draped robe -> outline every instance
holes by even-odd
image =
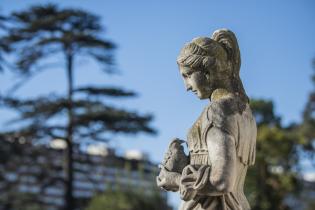
[[[256,137],[257,133],[256,123],[248,103],[241,103],[240,99],[233,97],[228,97],[210,103],[205,109],[189,131],[187,138],[190,160],[189,165],[185,167],[182,173],[179,189],[180,195],[183,201],[179,210],[249,210],[250,206],[244,194],[243,190],[244,182],[248,166],[253,165],[255,160]]]

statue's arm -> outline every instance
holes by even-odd
[[[163,189],[168,191],[172,191],[175,192],[179,190],[179,186],[181,175],[180,173],[167,171],[166,169],[162,167],[159,175],[156,179],[157,183],[157,186]]]
[[[237,176],[236,173],[236,147],[235,140],[233,136],[222,129],[217,127],[213,127],[208,131],[207,138],[208,148],[210,160],[211,168],[209,172],[209,184],[200,192],[209,195],[219,195],[231,192]]]
[[[196,167],[192,166],[189,166],[184,169],[183,174],[181,179],[180,188],[182,198],[188,200],[192,199],[196,194],[214,196],[225,194],[231,191],[235,182],[236,174],[236,153],[235,142],[234,137],[222,129],[218,127],[212,127],[208,132],[206,136],[207,140],[210,163],[210,165],[204,165],[200,167],[195,170]]]

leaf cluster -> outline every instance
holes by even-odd
[[[315,142],[314,144],[315,136],[315,86],[315,57],[313,60],[313,73],[312,77],[313,89],[309,94],[307,102],[304,108],[303,115],[303,122],[300,126],[299,129],[301,134],[305,139],[304,149],[309,152],[309,154],[314,161],[314,167],[315,165]]]
[[[34,6],[26,10],[12,13],[9,19],[11,27],[9,27],[5,36],[1,37],[1,41],[0,45],[8,52],[15,54],[15,70],[26,75],[34,74],[42,69],[43,65],[38,64],[46,62],[48,57],[57,55],[59,53],[68,56],[75,56],[80,55],[94,58],[100,64],[106,72],[112,72],[113,56],[112,51],[115,47],[115,45],[99,36],[105,31],[101,26],[99,17],[85,11],[76,9],[62,9],[52,4],[40,6]]]
[[[300,185],[299,178],[299,174],[296,170],[299,163],[300,154],[299,149],[302,144],[301,136],[296,131],[296,125],[283,126],[281,122],[281,118],[275,114],[272,101],[258,100],[251,100],[251,107],[256,118],[258,129],[256,155],[256,164],[250,169],[246,180],[245,189],[252,207],[255,210],[271,210],[276,209],[287,210],[291,208],[284,202],[288,195],[293,194],[298,192]]]
[[[72,102],[74,131],[75,139],[82,141],[87,140],[108,141],[108,134],[119,133],[134,134],[140,132],[144,132],[154,134],[155,130],[148,125],[152,119],[152,115],[148,114],[143,115],[135,111],[131,111],[121,108],[114,107],[103,102],[104,97],[121,97],[134,96],[135,93],[116,87],[82,87],[75,90],[75,96],[78,95]],[[0,98],[1,105],[14,110],[18,113],[18,118],[10,120],[11,125],[16,125],[17,129],[2,133],[8,138],[17,138],[22,136],[29,141],[39,140],[60,139],[66,139],[67,122],[65,118],[67,109],[69,108],[69,100],[65,97],[53,95],[43,96],[30,99],[20,99],[4,96]]]

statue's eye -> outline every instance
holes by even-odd
[[[184,72],[186,73],[182,73],[182,77],[186,79],[186,78],[190,78],[193,73],[194,72]]]
[[[188,74],[187,72],[187,77],[190,78],[193,73],[194,72],[189,72]]]

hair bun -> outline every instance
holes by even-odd
[[[226,51],[228,55],[230,60],[233,62],[234,70],[238,72],[239,72],[241,64],[240,53],[240,52],[237,40],[235,34],[231,31],[227,29],[218,29],[213,33],[211,38],[215,41],[221,44]]]

